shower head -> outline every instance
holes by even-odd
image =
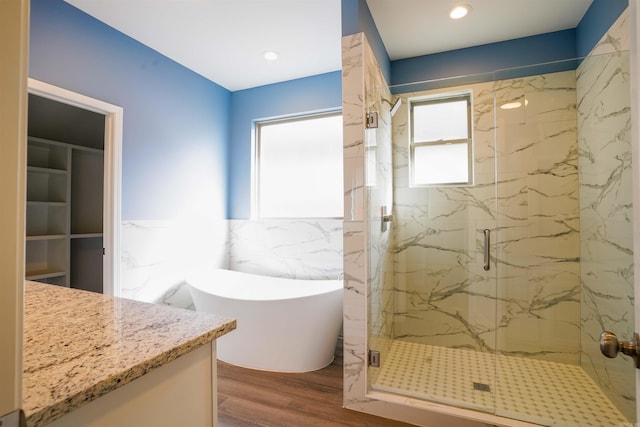
[[[402,98],[398,97],[393,104],[390,111],[392,117],[393,117],[399,108],[402,102]]]
[[[382,99],[382,101],[387,103],[391,106],[390,113],[392,117],[393,117],[402,103],[400,97],[397,97],[393,103],[389,100],[385,98]]]

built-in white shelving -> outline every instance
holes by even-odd
[[[27,280],[36,280],[58,285],[75,287],[73,283],[102,282],[103,226],[103,186],[104,150],[36,137],[29,137],[27,148],[26,250],[25,272]]]

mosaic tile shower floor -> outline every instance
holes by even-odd
[[[495,411],[497,415],[542,425],[576,427],[592,426],[596,427],[613,426],[619,427],[631,425],[579,366],[508,356],[499,356],[496,362],[493,354],[399,341],[394,341],[388,353],[383,355],[382,364],[373,388],[377,390],[408,395],[423,399],[490,412]],[[498,374],[494,380],[494,369]]]

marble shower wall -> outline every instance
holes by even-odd
[[[344,403],[347,407],[367,412],[364,408],[370,400],[365,397],[367,391],[366,364],[368,344],[381,351],[391,335],[391,282],[388,276],[391,264],[388,248],[395,224],[391,223],[389,229],[383,232],[381,226],[381,208],[392,204],[390,132],[391,115],[389,111],[392,100],[372,51],[363,33],[342,38],[344,173],[345,206],[344,223],[344,262],[345,284],[344,307]],[[366,113],[374,111],[379,113],[379,127],[375,129],[365,129]],[[372,330],[368,338],[368,317]],[[367,171],[367,165],[372,167]]]
[[[343,223],[342,219],[292,220],[229,220],[229,266],[231,270],[277,277],[285,277],[299,279],[339,279],[343,272]]]
[[[582,366],[607,395],[630,420],[635,419],[635,368],[632,360],[623,355],[615,359],[607,359],[600,354],[598,341],[601,331],[608,330],[616,333],[620,339],[631,340],[634,332],[634,288],[632,202],[632,172],[629,49],[629,10],[621,16],[577,70],[579,152],[582,306],[581,318]]]
[[[364,78],[364,48],[365,38],[362,32],[354,35],[342,37],[342,87],[343,111],[344,175],[344,275],[345,287],[343,307],[343,336],[344,340],[343,353],[344,372],[343,393],[343,402],[346,407],[357,407],[361,401],[365,401],[366,392],[367,328],[366,268],[367,264],[366,256],[365,199],[365,152],[364,137],[365,133]]]

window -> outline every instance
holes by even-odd
[[[254,216],[265,218],[343,218],[343,162],[342,117],[340,113],[332,113],[257,123],[256,129],[256,152],[254,193]]]
[[[411,179],[412,186],[457,185],[469,185],[473,183],[473,155],[471,123],[471,93],[465,93],[442,97],[411,101],[411,126],[410,159]]]

